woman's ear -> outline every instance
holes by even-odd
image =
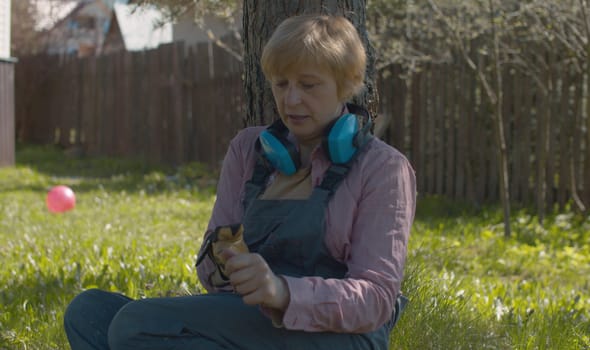
[[[340,89],[338,96],[341,101],[348,101],[352,98],[354,94],[353,91],[354,91],[352,82],[351,82],[347,80],[343,84],[342,83]]]
[[[339,92],[339,98],[343,101],[350,101],[352,98],[363,90],[364,86],[363,82],[357,83],[356,83],[354,79],[352,80],[345,80],[343,84],[342,83],[341,88]]]

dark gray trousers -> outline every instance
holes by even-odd
[[[292,331],[274,327],[269,319],[261,313],[258,307],[245,305],[238,295],[228,293],[208,294],[191,296],[134,300],[120,294],[93,289],[79,294],[69,305],[64,316],[65,330],[73,350],[94,349],[130,350],[169,349],[195,350],[208,349],[300,349],[304,350],[311,349],[387,349],[389,334],[392,324],[388,324],[373,332],[365,334],[319,333]]]

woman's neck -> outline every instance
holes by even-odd
[[[310,139],[302,140],[298,140],[299,146],[299,151],[301,159],[301,164],[303,168],[309,166],[311,155],[314,150],[322,141],[323,136],[321,135]],[[342,103],[344,104],[338,106],[334,119],[338,118],[345,112],[346,108],[346,104]]]
[[[310,163],[311,155],[313,151],[321,141],[321,139],[317,139],[319,140],[314,140],[305,142],[299,144],[299,150],[301,161],[302,168],[303,167],[308,167]]]

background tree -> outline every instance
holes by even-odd
[[[200,22],[205,14],[214,14],[219,17],[228,19],[233,18],[239,10],[242,14],[242,18],[244,77],[244,85],[246,108],[245,125],[259,125],[271,122],[277,115],[270,87],[265,80],[259,62],[263,46],[278,24],[289,16],[307,13],[332,14],[342,15],[350,20],[358,30],[368,54],[367,71],[365,82],[366,88],[359,96],[355,97],[354,102],[367,106],[372,115],[376,116],[378,99],[375,85],[376,59],[375,51],[370,42],[365,20],[367,4],[365,0],[314,0],[277,2],[272,0],[264,0],[258,1],[246,0],[138,0],[134,2],[140,6],[156,6],[164,11],[168,18],[177,18],[188,12],[194,13],[196,22]],[[224,46],[223,42],[217,40],[217,45]]]
[[[77,0],[14,0],[11,6],[11,14],[13,19],[11,22],[11,48],[12,54],[16,57],[20,57],[38,53],[43,50],[42,33],[49,28],[45,26],[51,25],[59,20],[65,14],[63,13],[64,5],[71,5],[65,8],[73,8]]]
[[[162,18],[160,23],[155,23],[156,26],[165,24],[183,18],[192,17],[194,23],[206,32],[214,44],[225,50],[240,61],[243,61],[243,47],[241,34],[242,22],[242,0],[130,0],[128,4],[140,7],[154,7],[160,10],[162,14]],[[207,25],[205,17],[209,15],[225,22],[232,35],[222,38],[217,37]]]
[[[355,98],[355,102],[368,107],[372,115],[376,115],[377,95],[374,81],[375,77],[375,52],[369,41],[365,22],[366,0],[325,0],[285,1],[265,0],[259,1],[245,0],[243,8],[244,56],[244,79],[245,95],[247,104],[245,121],[247,125],[258,125],[271,122],[277,115],[270,87],[265,81],[259,62],[264,44],[279,23],[290,16],[308,13],[314,13],[342,15],[350,20],[356,27],[367,50],[368,58],[367,72],[365,81],[366,89],[361,95]]]
[[[459,7],[454,7],[450,14],[445,14],[433,0],[429,0],[429,4],[438,18],[442,22],[444,31],[448,33],[450,38],[455,41],[454,45],[471,70],[475,73],[491,108],[497,151],[498,169],[500,181],[499,191],[504,213],[504,229],[506,238],[511,236],[509,177],[507,147],[505,138],[503,108],[503,97],[502,64],[500,56],[500,40],[507,40],[502,34],[509,32],[505,30],[500,35],[497,23],[505,23],[501,17],[506,15],[507,8],[497,7],[493,0],[488,0],[487,4],[481,6],[482,12],[487,12],[489,19],[487,30],[488,42],[483,48],[489,58],[488,63],[483,60],[473,59],[466,47],[467,40],[461,35],[469,32],[458,26],[461,22],[460,17],[461,12],[454,12]]]
[[[18,57],[26,55],[34,52],[37,45],[38,32],[36,31],[37,17],[35,2],[30,0],[20,0],[18,1],[12,1],[11,10],[11,16],[13,20],[11,22],[11,52],[13,56]]]

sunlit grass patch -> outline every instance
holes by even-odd
[[[193,263],[213,205],[216,172],[196,163],[177,168],[153,166],[140,161],[90,157],[70,158],[54,147],[19,147],[16,167],[0,169],[0,320],[0,349],[68,349],[62,325],[64,309],[73,296],[87,288],[99,288],[122,292],[135,298],[200,293]],[[501,210],[495,207],[480,207],[433,197],[420,198],[416,221],[411,235],[403,290],[411,301],[391,336],[391,349],[590,349],[590,219],[569,211],[551,216],[540,226],[536,217],[525,210],[515,210],[512,217],[513,238],[503,238]],[[77,195],[77,206],[73,211],[62,214],[50,214],[45,207],[45,196],[50,187],[58,184],[69,185]]]
[[[103,158],[70,159],[54,148],[33,147],[19,150],[17,167],[0,169],[0,262],[4,268],[0,272],[0,301],[3,307],[0,317],[0,348],[45,349],[68,349],[62,327],[63,310],[74,295],[85,289],[94,287],[123,292],[134,297],[189,294],[199,292],[194,269],[192,265],[214,201],[214,172],[204,181],[205,167],[197,167],[201,172],[150,166],[138,162]],[[76,193],[77,205],[73,211],[62,214],[52,214],[45,208],[45,196],[48,189],[57,184],[69,185]]]
[[[420,204],[410,243],[407,272],[404,286],[411,299],[419,304],[413,312],[411,307],[400,327],[402,332],[416,333],[410,339],[417,340],[419,332],[434,333],[422,339],[422,347],[413,347],[417,344],[406,340],[401,336],[392,338],[393,348],[410,349],[414,348],[461,349],[483,348],[500,349],[589,349],[590,320],[590,241],[589,218],[569,212],[551,216],[541,226],[536,218],[523,211],[514,213],[512,238],[504,239],[499,208],[483,208],[475,210],[460,203],[449,212],[436,206],[448,207],[448,201],[440,198],[426,198]],[[447,329],[449,323],[465,323],[466,319],[469,325],[461,336],[460,328]],[[412,318],[424,314],[437,315],[425,318]],[[432,311],[434,301],[440,305],[447,307],[436,306]]]

